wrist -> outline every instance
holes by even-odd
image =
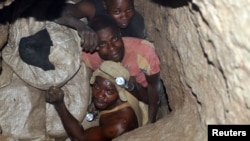
[[[56,110],[57,109],[61,109],[65,107],[66,107],[63,101],[59,101],[61,102],[54,102],[53,104]]]

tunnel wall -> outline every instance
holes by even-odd
[[[229,0],[212,1],[202,0],[193,0],[187,1],[181,0],[177,1],[171,0],[135,0],[136,7],[140,13],[144,16],[149,40],[155,44],[157,52],[161,60],[161,66],[162,70],[161,74],[168,94],[169,102],[172,112],[168,115],[154,124],[143,127],[131,133],[129,133],[117,139],[117,141],[128,140],[149,141],[153,139],[160,140],[175,140],[196,141],[207,140],[207,124],[250,124],[250,113],[249,109],[250,103],[250,87],[248,86],[250,79],[249,47],[250,41],[250,15],[249,17],[250,8],[245,6],[250,4],[250,0],[241,0],[237,1]]]

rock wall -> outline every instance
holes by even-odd
[[[120,141],[125,141],[129,140],[138,141],[149,141],[153,140],[162,141],[168,140],[172,141],[200,141],[207,140],[207,124],[250,124],[250,87],[247,86],[250,84],[250,63],[247,62],[250,60],[250,27],[250,14],[249,0],[237,0],[239,1],[227,0],[212,1],[204,0],[135,0],[136,7],[141,14],[145,17],[148,39],[154,43],[162,63],[161,65],[162,69],[161,78],[162,76],[168,95],[169,103],[172,110],[170,114],[153,124],[145,126],[123,135],[115,140]]]
[[[207,124],[250,124],[250,94],[249,96],[250,88],[248,85],[250,81],[250,65],[249,61],[250,55],[249,49],[250,39],[250,14],[250,7],[245,6],[250,4],[250,0],[241,0],[237,1],[227,0],[214,1],[200,0],[191,0],[187,1],[183,0],[176,1],[170,0],[135,0],[137,9],[144,15],[149,38],[155,45],[162,63],[162,71],[161,75],[165,84],[169,99],[169,102],[172,112],[161,120],[153,124],[138,129],[133,132],[124,135],[117,139],[117,141],[129,140],[146,141],[157,140],[161,141],[165,140],[184,141],[198,141],[207,140]]]

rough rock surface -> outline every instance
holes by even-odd
[[[245,6],[250,4],[249,0],[232,1],[224,0],[217,1],[197,0],[187,1],[181,0],[177,2],[168,0],[155,0],[149,1],[141,0],[137,0],[136,3],[138,9],[145,17],[148,36],[155,44],[162,62],[162,77],[166,87],[172,112],[163,119],[151,125],[143,127],[116,139],[117,141],[130,140],[138,141],[165,140],[175,140],[196,141],[207,140],[207,124],[250,124],[250,94],[249,80],[250,67],[249,60],[250,56],[249,52],[250,34],[250,15],[249,17],[250,8]]]
[[[249,47],[250,41],[250,15],[249,0],[221,0],[217,1],[199,0],[181,0],[177,1],[171,0],[135,0],[136,7],[145,18],[146,26],[148,35],[148,39],[154,43],[162,63],[162,77],[168,94],[169,102],[172,112],[154,124],[142,127],[126,134],[114,140],[121,141],[150,141],[153,139],[159,141],[171,140],[178,141],[200,141],[207,140],[207,124],[250,124],[250,95],[249,97],[250,87],[247,85],[250,84],[250,63],[248,63],[250,59]]]

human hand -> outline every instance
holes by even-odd
[[[48,102],[48,103],[56,105],[56,104],[63,103],[64,95],[63,89],[62,91],[59,87],[53,86],[52,86],[47,90],[46,95],[46,102]]]
[[[83,51],[87,52],[91,52],[91,53],[95,51],[97,49],[98,37],[96,33],[96,32],[93,31],[89,26],[85,25],[84,25],[82,26],[80,27],[82,28],[77,29],[79,35],[81,39],[81,47]]]

